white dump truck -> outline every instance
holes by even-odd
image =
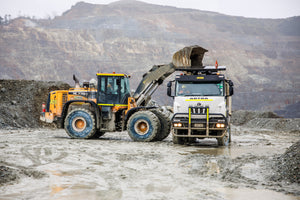
[[[227,70],[225,66],[218,66],[217,61],[215,66],[202,66],[202,59],[204,54],[207,50],[203,49],[202,57],[197,56],[198,61],[193,63],[193,57],[187,58],[188,62],[193,66],[187,68],[184,66],[176,68],[176,71],[182,71],[182,74],[176,76],[175,80],[168,82],[167,95],[174,98],[173,107],[174,114],[172,120],[171,119],[172,124],[173,144],[181,144],[192,143],[196,141],[196,138],[200,139],[209,138],[216,138],[219,146],[227,146],[231,141],[230,117],[231,115],[231,97],[233,94],[233,82],[225,77],[226,76],[220,72]],[[193,55],[193,53],[189,53],[189,55]],[[197,55],[200,55],[198,51]]]

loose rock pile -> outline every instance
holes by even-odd
[[[283,118],[279,116],[272,112],[254,111],[239,110],[234,112],[231,118],[231,123],[234,125],[257,129],[267,129],[279,131],[291,132],[300,133],[300,118]]]
[[[244,125],[248,123],[250,121],[254,119],[261,118],[259,119],[268,118],[280,118],[279,116],[272,112],[267,112],[253,111],[241,110],[237,110],[239,111],[234,111],[232,116],[231,121],[234,125]]]
[[[39,81],[17,80],[0,80],[0,129],[23,128],[34,128],[46,126],[48,125],[39,121],[39,117],[41,110],[42,103],[46,103],[48,93],[51,91],[61,89],[67,89],[70,87],[68,84],[61,82],[47,82]]]
[[[44,177],[48,175],[47,174],[43,172],[38,171],[29,169],[22,167],[9,167],[2,165],[1,161],[0,163],[0,187],[9,183],[14,183],[14,182],[19,180],[20,178],[25,176],[27,177],[31,177],[35,179],[39,179]]]
[[[275,158],[274,169],[275,167],[275,175],[274,175],[270,178],[275,181],[287,181],[291,183],[296,183],[300,184],[300,140],[288,148],[284,154]]]

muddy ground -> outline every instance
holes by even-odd
[[[217,199],[300,199],[299,174],[299,142],[299,130],[289,131],[250,128],[245,126],[234,126],[232,131],[233,135],[232,144],[228,147],[217,147],[216,140],[200,140],[195,144],[187,146],[174,145],[170,136],[162,142],[142,143],[131,141],[126,132],[118,133],[106,133],[102,138],[93,140],[77,140],[68,138],[63,129],[34,129],[0,130],[0,181],[0,199],[112,199]],[[282,174],[281,172],[288,169],[278,168],[284,166],[295,171],[291,174]],[[290,177],[295,177],[295,181]]]
[[[299,179],[300,155],[300,119],[287,119],[281,118],[271,112],[235,111],[232,117],[233,128],[232,133],[232,144],[228,147],[217,147],[216,140],[200,140],[195,144],[187,146],[173,145],[171,136],[162,142],[146,143],[140,143],[131,141],[126,132],[120,133],[106,133],[102,138],[94,140],[76,140],[68,138],[64,131],[40,122],[39,117],[42,103],[46,101],[48,92],[52,90],[69,88],[69,85],[58,82],[48,82],[5,80],[0,80],[0,198],[5,200],[16,199],[126,199],[210,199],[214,200],[231,199],[300,199]]]

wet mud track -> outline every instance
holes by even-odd
[[[0,130],[0,164],[3,176],[7,178],[6,182],[0,184],[0,199],[150,199],[264,199],[300,199],[299,185],[285,182],[274,182],[270,178],[273,174],[272,167],[273,157],[278,154],[282,154],[286,149],[299,139],[299,134],[286,133],[267,130],[256,130],[239,127],[233,127],[233,143],[228,147],[217,147],[216,140],[200,140],[196,143],[188,146],[174,145],[170,136],[162,142],[146,143],[132,142],[126,133],[107,133],[102,138],[93,140],[77,140],[68,138],[64,130],[35,129],[31,130]],[[13,174],[11,180],[4,172]]]

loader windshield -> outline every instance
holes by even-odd
[[[224,94],[223,85],[223,81],[219,81],[221,82],[212,82],[207,83],[199,82],[177,82],[176,89],[176,96],[223,96]]]
[[[130,91],[128,78],[123,76],[116,76],[100,75],[102,76],[98,76],[98,93],[99,91],[98,98],[98,103],[107,106],[112,106],[120,104],[127,104],[128,97],[130,96]]]

